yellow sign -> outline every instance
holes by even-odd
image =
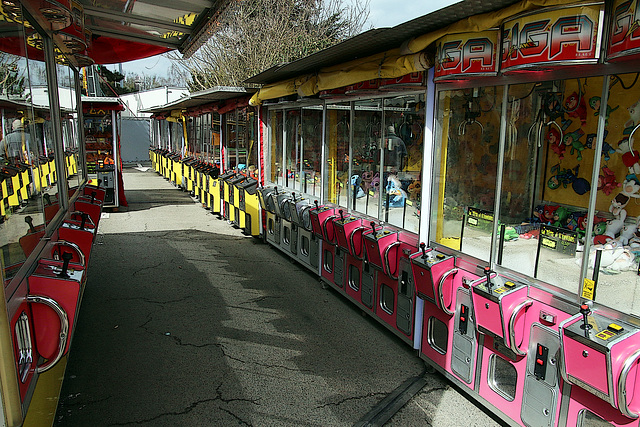
[[[595,283],[592,279],[585,278],[583,284],[583,286],[581,296],[583,299],[594,300],[595,287]]]
[[[611,338],[616,336],[616,333],[613,332],[608,330],[604,330],[600,332],[595,336],[603,340],[607,340]]]

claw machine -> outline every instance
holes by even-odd
[[[118,207],[125,203],[122,185],[120,150],[120,128],[119,124],[120,112],[124,110],[124,106],[118,98],[106,97],[82,97],[85,143],[86,160],[90,183],[104,188],[106,193],[103,207]]]

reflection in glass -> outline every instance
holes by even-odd
[[[594,219],[593,244],[588,252],[588,265],[587,278],[597,277],[595,301],[626,313],[640,315],[640,299],[637,292],[640,281],[638,274],[638,254],[640,254],[640,231],[638,227],[640,219],[640,151],[638,147],[640,119],[640,84],[637,73],[622,75],[614,75],[609,80],[609,97],[607,105],[602,104],[599,93],[587,91],[585,97],[587,108],[588,124],[592,123],[590,116],[604,114],[606,127],[603,147],[600,154],[601,161],[597,186],[593,183],[591,191],[597,191],[596,208],[597,214]],[[581,163],[590,162],[594,151],[588,148],[582,151],[584,159]],[[593,130],[590,125],[585,131],[582,141],[587,142]],[[600,253],[599,267],[594,274],[599,251]],[[571,153],[567,150],[564,157],[570,157]],[[579,176],[586,176],[580,168]],[[564,190],[565,194],[570,192],[561,187],[557,190]],[[587,84],[592,85],[591,78]]]
[[[269,167],[270,181],[281,186],[284,185],[282,170],[283,148],[283,118],[284,114],[281,110],[270,112],[270,121],[269,125],[270,131],[270,154]]]
[[[285,156],[285,186],[295,190],[299,190],[298,178],[299,178],[301,147],[301,124],[300,109],[286,110],[285,121],[285,145],[286,149]]]
[[[5,41],[4,46],[12,51],[0,52],[0,214],[0,253],[3,270],[3,279],[6,286],[35,248],[45,233],[45,219],[50,221],[58,210],[55,195],[56,172],[53,163],[53,140],[51,132],[48,94],[46,88],[47,76],[42,53],[38,51],[42,46],[31,43],[34,58],[28,58],[25,51],[26,39],[25,28],[21,22],[13,22],[8,18],[0,22]],[[30,29],[32,41],[36,39],[34,30]],[[42,207],[45,194],[46,207]]]
[[[350,130],[351,110],[349,102],[339,104],[331,104],[327,106],[326,130],[327,148],[327,159],[326,164],[328,179],[326,192],[328,201],[344,207],[353,208],[355,204],[352,189],[354,185],[359,189],[361,177],[353,175],[349,180],[349,152]],[[364,194],[361,189],[359,193]]]
[[[500,219],[504,231],[497,245],[502,247],[500,263],[517,271],[574,292],[579,281],[582,259],[580,251],[583,245],[579,224],[588,210],[591,185],[592,165],[596,158],[595,151],[598,116],[588,111],[588,99],[599,97],[602,91],[602,77],[509,86],[507,125]]]
[[[301,164],[300,191],[313,196],[320,196],[320,185],[322,154],[322,107],[319,106],[315,107],[302,108],[302,128],[301,151]]]
[[[385,125],[384,154],[384,176],[382,188],[383,214],[384,221],[389,223],[414,232],[418,232],[419,226],[419,211],[422,167],[425,107],[425,94],[420,94],[386,98],[384,103]]]
[[[437,145],[434,182],[433,199],[440,202],[433,207],[432,217],[434,234],[431,238],[439,243],[454,249],[459,249],[480,259],[489,260],[490,252],[496,184],[502,92],[502,87],[488,87],[439,92],[435,140]]]
[[[379,217],[379,201],[381,180],[380,173],[380,152],[382,144],[382,99],[364,100],[355,102],[353,138],[353,149],[352,178],[360,182],[360,189],[356,189],[356,210],[374,217]]]

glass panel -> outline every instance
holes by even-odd
[[[239,169],[244,170],[247,168],[247,156],[248,140],[247,115],[247,110],[248,109],[245,108],[237,110],[237,164]]]
[[[45,234],[45,212],[41,195],[47,193],[47,220],[52,218],[59,209],[53,196],[56,192],[54,175],[49,171],[54,157],[48,157],[46,136],[51,140],[47,132],[50,119],[46,69],[43,59],[41,38],[30,28],[30,34],[25,34],[25,28],[21,22],[14,22],[8,17],[0,22],[4,39],[5,52],[0,52],[0,215],[2,219],[0,229],[0,253],[5,287]],[[28,59],[25,48],[28,39],[32,49],[32,57]]]
[[[328,184],[327,198],[329,202],[337,204],[341,206],[353,208],[355,201],[353,198],[352,185],[359,187],[361,180],[360,176],[353,175],[353,179],[348,179],[349,169],[349,149],[351,114],[350,102],[327,105],[326,129],[327,153],[326,165],[328,180]],[[356,196],[364,197],[364,193],[361,189]]]
[[[213,156],[212,163],[220,165],[221,159],[221,137],[220,133],[221,129],[221,122],[220,124],[221,116],[217,113],[213,113],[212,121],[211,136],[213,147]]]
[[[491,241],[496,182],[502,95],[503,89],[499,87],[488,87],[439,92],[435,132],[436,150],[435,157],[433,199],[439,201],[433,205],[432,219],[434,223],[432,239],[445,246],[463,251],[480,259],[489,260]]]
[[[517,271],[574,292],[579,281],[581,266],[581,256],[579,250],[578,221],[588,210],[598,117],[587,105],[590,99],[599,98],[602,91],[602,77],[509,86],[506,141],[500,217],[501,231],[502,259],[499,263]]]
[[[173,152],[184,154],[184,139],[183,126],[182,121],[175,121],[170,123],[171,137],[171,147]]]
[[[270,145],[269,178],[271,182],[282,186],[284,184],[282,170],[283,146],[283,120],[284,114],[281,110],[270,112]]]
[[[77,112],[78,108],[75,87],[75,79],[73,70],[67,67],[58,66],[57,70],[61,109],[61,115],[62,135],[65,157],[65,174],[68,180],[68,187],[75,187],[79,186],[83,177],[82,172],[78,170],[79,163],[79,136],[77,132]]]
[[[596,209],[598,213],[594,220],[594,245],[589,252],[589,267],[587,278],[597,278],[595,297],[597,302],[627,313],[640,315],[640,298],[636,291],[640,281],[637,256],[640,250],[640,232],[638,228],[640,217],[640,156],[638,140],[640,121],[640,87],[638,75],[634,74],[612,76],[609,83],[609,101],[606,107],[606,126],[597,191]],[[599,94],[587,94],[588,116],[601,113],[606,106],[600,104]],[[601,251],[598,273],[594,273],[593,268],[597,262],[597,251]],[[590,159],[584,154],[585,162]]]
[[[320,197],[321,166],[322,160],[322,117],[323,115],[322,106],[302,108],[302,171],[300,179],[300,190],[305,193]],[[346,176],[337,176],[341,182],[346,183]]]
[[[385,171],[382,191],[383,195],[382,200],[384,204],[383,213],[385,222],[404,228],[417,233],[419,228],[420,179],[422,170],[425,106],[425,94],[417,94],[385,99],[384,104],[385,123],[384,166]]]
[[[246,161],[249,173],[253,176],[257,178],[259,161],[259,147],[257,135],[257,115],[254,109],[252,108],[247,109],[247,123],[246,127],[247,131],[247,159]]]
[[[223,134],[224,144],[224,150],[225,162],[228,169],[233,169],[238,165],[237,158],[237,145],[238,137],[237,133],[236,110],[225,114],[225,130]]]
[[[301,111],[298,109],[286,110],[285,125],[285,147],[286,145],[285,162],[286,171],[285,178],[285,186],[296,190],[300,188],[298,182],[300,167],[301,145]]]
[[[358,188],[356,198],[356,210],[375,217],[379,217],[379,206],[378,202],[380,183],[380,150],[382,143],[382,99],[366,100],[355,102],[353,139],[353,158],[352,175],[357,175],[361,180],[360,187],[363,193]],[[362,197],[357,196],[364,193]]]

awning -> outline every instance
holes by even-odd
[[[177,50],[187,57],[200,47],[210,36],[213,30],[219,24],[218,19],[232,0],[101,0],[98,7],[94,0],[20,0],[26,15],[32,16],[39,26],[55,38],[63,53],[74,63],[74,59],[89,58],[99,64],[119,63],[144,58],[173,50]],[[10,18],[20,14],[20,10],[2,2],[3,15]],[[20,21],[21,16],[13,21]]]
[[[423,71],[431,66],[427,50],[431,44],[446,34],[480,31],[498,26],[505,18],[542,7],[571,3],[573,0],[525,0],[518,2],[511,0],[466,0],[391,28],[365,32],[351,39],[291,63],[274,67],[247,80],[248,82],[265,84],[261,90],[252,97],[251,105],[259,105],[263,100],[277,98],[295,94],[303,96],[312,96],[323,90],[329,90],[365,81],[383,78],[394,78],[418,71]],[[374,39],[384,40],[379,44],[373,43]]]

